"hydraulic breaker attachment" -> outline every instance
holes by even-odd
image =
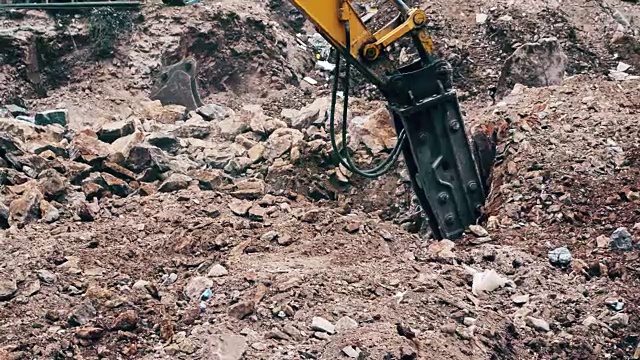
[[[486,183],[481,177],[468,140],[455,91],[451,89],[450,66],[442,60],[425,67],[418,61],[412,64],[398,69],[399,74],[391,77],[392,92],[386,94],[398,134],[404,128],[408,141],[402,150],[408,167],[414,190],[426,215],[435,238],[459,238],[468,226],[474,223],[481,214],[486,195]]]
[[[197,70],[195,58],[186,58],[179,62],[163,69],[152,87],[150,98],[152,100],[160,100],[163,105],[175,104],[185,106],[189,111],[194,110],[204,105],[201,100],[199,95],[196,78]]]

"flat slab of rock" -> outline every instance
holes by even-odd
[[[325,319],[321,317],[313,317],[311,326],[312,330],[333,334],[336,332],[336,327],[332,323]]]
[[[17,291],[17,285],[15,281],[16,280],[4,279],[0,279],[0,301],[6,301],[10,299],[14,296]]]
[[[226,334],[215,335],[210,338],[209,343],[209,359],[214,360],[241,360],[247,349],[247,341],[245,337],[240,335]]]

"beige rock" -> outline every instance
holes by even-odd
[[[257,144],[250,148],[247,152],[247,154],[252,163],[254,163],[259,162],[262,158],[265,151],[265,145],[262,143],[257,143]]]
[[[380,108],[370,115],[357,117],[353,118],[349,127],[349,131],[352,136],[352,142],[350,145],[355,147],[359,144],[364,144],[373,154],[377,154],[387,149],[391,149],[395,145],[396,139],[396,134],[392,122],[391,115],[386,108]]]

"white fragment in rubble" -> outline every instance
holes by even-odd
[[[619,62],[617,66],[616,71],[621,72],[625,72],[631,68],[632,66],[623,62]]]
[[[473,294],[477,296],[485,292],[490,292],[495,290],[506,285],[513,287],[516,285],[512,281],[502,277],[494,270],[487,270],[480,272],[470,267],[463,264],[467,272],[473,276],[472,290]]]
[[[477,14],[476,15],[476,23],[479,24],[483,24],[487,21],[488,17],[488,15],[486,14],[479,13]]]
[[[332,71],[335,69],[336,65],[329,62],[320,60],[320,61],[317,62],[316,65],[320,70],[327,71],[331,72]]]
[[[303,80],[312,85],[317,85],[318,83],[317,81],[309,77],[304,77]]]
[[[640,79],[640,76],[631,75],[627,73],[614,70],[609,71],[609,78],[616,81],[624,81]]]
[[[346,355],[351,358],[358,358],[358,355],[359,357],[361,351],[359,348],[355,348],[351,346],[347,346],[342,349],[342,352]]]

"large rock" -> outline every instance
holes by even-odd
[[[241,360],[247,349],[247,341],[245,337],[240,335],[224,334],[220,335],[214,335],[210,338],[208,351],[211,360]]]
[[[12,225],[20,226],[32,221],[36,220],[41,216],[40,203],[44,198],[41,192],[35,187],[31,187],[19,198],[12,201],[9,206],[10,215],[9,218],[9,224]]]
[[[208,121],[219,121],[224,119],[234,114],[233,110],[223,106],[215,104],[209,104],[201,107],[196,110],[196,112]]]
[[[237,183],[234,184],[237,189],[230,194],[235,197],[240,199],[244,199],[253,200],[263,196],[266,191],[266,185],[264,181],[259,179],[246,179],[235,182]]]
[[[62,177],[60,173],[53,169],[49,169],[41,172],[38,176],[38,180],[39,186],[42,192],[47,199],[53,199],[65,193],[66,187],[66,179]]]
[[[180,142],[176,136],[172,134],[160,133],[151,133],[147,138],[147,140],[150,144],[170,153],[175,154],[180,148]]]
[[[114,122],[105,124],[98,133],[98,138],[102,141],[108,143],[112,143],[116,140],[123,137],[135,133],[135,126],[132,120],[122,120]]]
[[[497,95],[503,96],[510,92],[515,84],[521,84],[530,87],[542,87],[562,84],[566,67],[568,63],[568,58],[562,49],[558,39],[554,38],[545,38],[536,43],[527,43],[519,47],[505,62],[497,86]]]
[[[220,134],[223,138],[230,140],[234,140],[236,136],[249,130],[250,130],[250,121],[247,117],[242,114],[238,114],[227,118],[216,123],[218,126]]]
[[[181,174],[175,173],[170,176],[159,186],[158,191],[163,192],[173,192],[181,190],[188,188],[189,185],[192,179],[188,176]]]
[[[76,134],[75,134],[69,146],[69,155],[72,161],[73,160],[89,163],[100,161],[107,158],[111,153],[111,147],[106,143],[99,140],[97,134],[93,133],[89,130],[84,130]]]
[[[66,127],[68,123],[68,110],[64,109],[59,109],[55,110],[50,110],[36,113],[35,118],[35,124],[40,126],[47,125],[58,124]]]
[[[111,145],[112,152],[116,154],[121,154],[123,158],[127,158],[131,149],[135,146],[143,142],[145,138],[143,132],[137,131],[131,134],[120,138],[114,141]]]
[[[395,145],[397,140],[395,129],[392,122],[391,115],[386,108],[380,108],[372,114],[367,116],[360,116],[353,118],[350,124],[349,129],[354,147],[360,144],[364,144],[374,155],[388,149],[392,149]]]
[[[302,141],[304,136],[299,130],[287,128],[278,128],[269,137],[265,145],[265,150],[263,154],[263,157],[268,160],[272,160],[280,157],[287,153],[292,147]]]
[[[0,132],[0,154],[6,157],[8,155],[17,156],[21,156],[25,154],[23,149],[24,145],[20,139],[13,135],[7,132]]]
[[[208,123],[201,120],[199,121],[190,120],[185,123],[172,130],[170,133],[180,138],[189,138],[204,139],[208,137],[212,132],[212,126]]]
[[[141,103],[143,116],[148,120],[152,120],[164,124],[172,124],[185,119],[187,115],[187,111],[186,107],[179,105],[169,105],[163,106],[159,99],[154,101],[146,101]]]
[[[202,156],[204,161],[212,167],[217,169],[221,169],[225,167],[229,161],[235,157],[243,156],[246,152],[242,146],[238,144],[232,143],[224,143],[220,144],[216,144],[214,148],[207,148],[203,150]]]
[[[203,170],[199,169],[188,172],[188,175],[199,182],[199,185],[202,190],[216,190],[224,186],[228,185],[232,182],[232,178],[221,170],[215,169],[207,170]]]
[[[233,175],[237,175],[241,174],[246,171],[253,162],[247,157],[237,157],[230,160],[224,167],[224,171]]]
[[[5,301],[9,300],[16,294],[17,290],[17,285],[15,280],[11,279],[4,279],[0,278],[0,301]]]
[[[169,169],[168,164],[168,160],[162,150],[154,146],[146,144],[139,144],[133,146],[130,150],[126,162],[127,166],[132,170],[136,172],[141,172],[148,169],[152,169],[161,173],[166,171]]]
[[[328,111],[330,109],[331,99],[328,97],[324,97],[320,98],[317,98],[314,102],[300,110],[299,113],[292,116],[290,126],[296,129],[303,130],[315,123],[321,124],[325,122]]]
[[[126,197],[132,193],[132,189],[128,183],[110,174],[106,173],[102,173],[101,176],[104,182],[105,188],[115,195],[122,197]]]

